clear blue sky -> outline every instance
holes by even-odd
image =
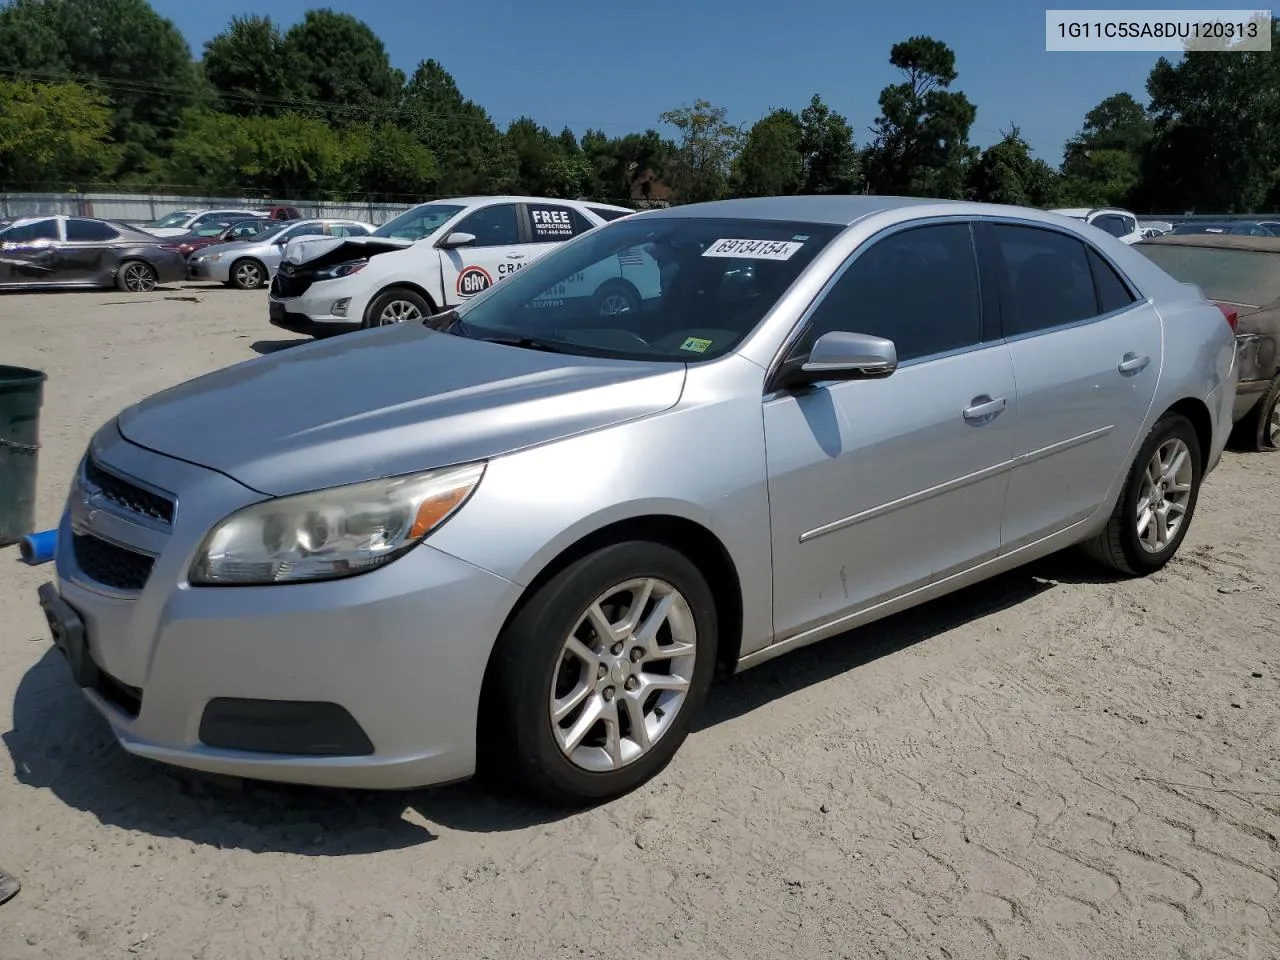
[[[1141,53],[1049,53],[1045,51],[1045,5],[1019,0],[915,0],[878,7],[841,0],[735,0],[595,0],[492,0],[482,3],[401,0],[328,0],[328,6],[362,18],[383,39],[393,63],[410,75],[420,60],[435,57],[455,77],[464,95],[480,103],[501,126],[525,113],[556,131],[567,124],[579,134],[590,125],[613,135],[657,126],[661,112],[702,97],[727,108],[731,123],[751,123],[772,107],[801,108],[815,92],[852,122],[859,145],[867,143],[881,88],[900,78],[887,61],[891,44],[923,32],[945,42],[956,52],[959,77],[953,88],[963,90],[978,109],[971,140],[981,147],[999,139],[999,131],[1016,122],[1037,155],[1057,165],[1064,141],[1080,127],[1085,112],[1112,92],[1129,91],[1145,103],[1145,78],[1158,55]],[[154,8],[180,26],[195,54],[238,13],[266,12],[286,27],[326,0],[272,0],[268,3],[153,0]],[[1207,0],[1185,4],[1163,0],[1162,9],[1209,7]],[[1131,5],[1091,2],[1074,7],[1124,9]]]

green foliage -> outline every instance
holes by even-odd
[[[1060,172],[1034,157],[1016,126],[981,153],[968,143],[977,108],[953,85],[958,77],[954,52],[934,37],[914,36],[891,47],[889,61],[902,77],[882,90],[871,143],[860,153],[850,123],[816,94],[798,110],[778,106],[744,131],[729,122],[726,109],[701,99],[660,115],[676,139],[652,129],[610,137],[598,129],[553,131],[525,116],[501,129],[482,106],[467,98],[438,60],[423,59],[409,78],[391,64],[383,42],[359,18],[329,9],[311,9],[287,29],[265,14],[237,15],[206,44],[197,63],[178,29],[143,0],[0,0],[0,185],[53,188],[108,183],[127,189],[192,189],[210,193],[390,199],[512,192],[619,202],[662,200],[693,202],[729,196],[876,193],[985,200],[1034,206],[1117,205],[1134,209],[1244,211],[1280,208],[1280,24],[1274,25],[1272,51],[1225,55],[1190,49],[1178,60],[1161,59],[1148,76],[1149,109],[1127,92],[1110,95],[1085,115],[1081,130],[1066,143]]]
[[[879,194],[953,198],[961,198],[965,191],[966,169],[976,152],[969,144],[969,132],[976,116],[976,107],[961,93],[947,89],[957,76],[954,53],[944,44],[924,35],[893,45],[889,61],[903,73],[903,82],[885,87],[879,99],[881,113],[874,123],[875,140],[866,155],[866,172],[871,190]]]
[[[984,202],[1037,207],[1053,207],[1059,202],[1061,187],[1059,173],[1042,160],[1032,157],[1029,145],[1022,139],[1019,128],[1015,124],[999,142],[986,149],[968,169],[968,187],[973,199]]]
[[[691,106],[682,106],[664,113],[659,120],[676,128],[680,135],[679,147],[669,165],[671,185],[685,203],[718,199],[726,194],[730,168],[741,138],[740,130],[726,122],[727,109],[713,105],[707,100],[699,99]]]
[[[37,185],[48,183],[86,185],[113,171],[119,161],[119,148],[110,142],[111,108],[105,97],[98,92],[73,83],[39,84],[24,80],[8,81],[0,79],[0,182]]]

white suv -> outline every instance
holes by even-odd
[[[313,334],[370,327],[422,318],[456,305],[514,273],[560,243],[634,211],[605,204],[532,197],[476,197],[435,201],[413,207],[364,238],[310,238],[290,241],[269,292],[270,323],[285,329]],[[592,284],[592,294],[610,298],[603,311],[638,308],[649,281],[623,276],[638,271],[646,276],[656,270],[642,257],[643,263],[619,263],[616,284],[603,277],[583,278]]]
[[[1101,229],[1127,244],[1134,244],[1144,239],[1143,231],[1139,226],[1137,218],[1132,212],[1116,208],[1063,208],[1048,211],[1083,221]]]

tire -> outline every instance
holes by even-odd
[[[267,276],[267,270],[261,262],[252,258],[242,258],[232,263],[229,273],[231,285],[237,289],[246,290],[260,289],[265,283]]]
[[[596,316],[610,316],[625,312],[638,312],[642,303],[640,297],[633,284],[622,280],[613,280],[605,283],[597,290],[593,297],[592,314]]]
[[[1251,452],[1274,452],[1280,448],[1280,376],[1276,376],[1258,401],[1236,425],[1232,435],[1233,445]]]
[[[434,312],[427,300],[415,291],[401,287],[394,287],[383,291],[372,301],[365,314],[362,326],[368,328],[391,325],[397,323],[424,319],[431,316]]]
[[[148,293],[155,289],[158,279],[155,269],[146,261],[135,259],[121,262],[116,275],[116,286],[120,291],[130,293]]]
[[[605,547],[575,562],[540,586],[501,634],[490,666],[481,707],[480,770],[507,785],[559,806],[579,806],[600,802],[630,792],[660,772],[677,752],[707,694],[716,661],[717,621],[714,599],[705,578],[688,558],[668,546],[648,541],[629,541]],[[590,621],[590,609],[598,604],[611,623],[622,623],[638,597],[650,597],[642,613],[666,601],[671,612],[660,623],[654,644],[668,659],[634,658],[642,646],[653,652],[647,638],[628,635],[616,646],[603,644]],[[568,649],[571,636],[581,641],[581,648],[605,661],[592,666]],[[557,724],[552,715],[555,695],[571,706]],[[618,718],[611,724],[587,719],[588,710]],[[691,645],[683,655],[671,656],[678,638]],[[666,678],[646,668],[666,666]],[[575,747],[572,735],[578,729],[585,735]],[[684,689],[650,689],[653,683]],[[640,727],[631,722],[639,710]]]
[[[1166,413],[1153,427],[1130,468],[1123,488],[1105,530],[1081,546],[1093,559],[1119,573],[1131,576],[1147,575],[1161,569],[1176,553],[1192,521],[1202,478],[1202,455],[1198,438],[1190,421],[1180,414]],[[1162,482],[1174,481],[1174,485],[1157,491],[1158,502],[1162,504],[1148,519],[1144,529],[1140,532],[1139,502],[1146,502],[1150,491],[1148,466],[1153,466],[1158,453],[1166,464],[1177,460],[1177,469],[1161,476]],[[1175,506],[1182,511],[1176,514],[1177,526],[1170,533],[1166,519],[1166,538],[1159,538],[1161,515],[1167,518]]]

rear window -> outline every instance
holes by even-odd
[[[1209,299],[1256,307],[1267,306],[1280,299],[1280,253],[1149,243],[1141,243],[1133,247],[1176,280],[1197,285]]]

